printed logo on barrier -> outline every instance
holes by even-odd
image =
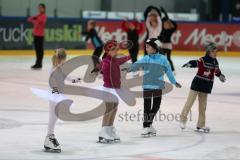
[[[127,74],[126,69],[128,70],[131,68],[131,64],[127,63],[121,66],[121,88],[117,89],[113,89],[116,93],[86,87],[81,85],[77,86],[69,85],[64,83],[64,81],[69,74],[74,70],[84,65],[88,66],[84,76],[83,81],[87,83],[95,83],[97,75],[92,73],[95,67],[94,65],[94,61],[92,56],[78,56],[67,61],[62,65],[56,68],[49,78],[49,84],[51,88],[57,88],[60,93],[72,95],[77,95],[94,98],[98,99],[102,101],[100,105],[96,105],[95,109],[82,113],[71,113],[70,108],[73,101],[69,99],[61,101],[57,105],[55,110],[56,114],[61,120],[68,121],[84,121],[94,119],[99,117],[105,114],[105,103],[119,103],[119,100],[121,100],[129,106],[136,106],[136,98],[143,98],[143,94],[142,91],[131,91],[130,89],[138,86],[142,86],[143,81],[147,81],[153,86],[158,86],[163,88],[162,93],[165,94],[170,92],[173,88],[171,84],[163,81],[160,79],[166,71],[166,68],[158,64],[140,63],[135,66],[135,68],[144,68],[145,75],[136,77],[129,79],[125,78]],[[154,72],[150,71],[154,68]],[[111,65],[113,63],[111,60]],[[112,78],[112,75],[109,76]]]

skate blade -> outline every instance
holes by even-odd
[[[114,143],[114,140],[108,140],[101,137],[99,137],[99,141],[98,139],[97,143],[110,144]]]
[[[144,138],[156,136],[156,133],[150,133],[146,134],[142,134],[140,135]]]
[[[185,127],[179,126],[181,130],[185,130],[187,128]]]
[[[202,133],[210,133],[210,130],[200,130],[196,129],[195,132]]]
[[[156,136],[156,133],[150,133],[150,136]]]
[[[146,134],[141,134],[141,137],[146,138],[150,137],[150,133]]]
[[[120,143],[120,139],[114,139],[115,144],[116,143]]]
[[[43,152],[52,153],[61,153],[61,149],[43,149]]]

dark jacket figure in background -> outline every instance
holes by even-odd
[[[127,33],[127,37],[128,41],[132,42],[132,46],[129,50],[130,55],[132,60],[132,64],[133,63],[137,61],[137,57],[139,52],[139,35],[142,31],[143,27],[141,23],[136,20],[134,21],[129,21],[125,20],[122,24],[122,30],[126,32]]]
[[[159,37],[159,38],[162,43],[162,50],[165,54],[166,55],[169,62],[171,66],[172,71],[176,70],[174,68],[174,67],[173,63],[171,59],[171,52],[173,47],[172,46],[171,38],[173,34],[177,29],[177,24],[173,20],[169,19],[167,12],[161,7],[161,10],[164,15],[164,18],[162,18],[162,31]]]
[[[181,113],[180,119],[181,123],[180,124],[182,129],[184,129],[187,121],[187,116],[197,96],[198,96],[199,104],[199,117],[197,125],[197,131],[205,132],[209,132],[210,128],[206,127],[205,124],[205,119],[206,119],[205,115],[207,103],[207,98],[208,94],[210,94],[212,90],[214,80],[214,76],[220,77],[219,78],[221,82],[225,82],[225,76],[221,73],[218,62],[216,58],[217,54],[217,48],[215,43],[209,43],[206,47],[206,55],[198,60],[192,60],[187,63],[183,65],[183,67],[187,67],[194,68],[198,67],[198,71],[196,76],[194,78],[191,85],[191,89],[188,96],[187,101]]]
[[[82,32],[83,35],[86,35],[86,37],[85,41],[89,41],[87,40],[91,39],[92,44],[94,47],[95,48],[93,53],[92,55],[94,66],[96,67],[97,64],[99,64],[99,58],[101,55],[103,51],[103,43],[99,36],[98,35],[98,34],[95,28],[96,26],[96,22],[92,20],[89,20],[87,24],[87,30],[86,32]]]

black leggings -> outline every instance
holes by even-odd
[[[98,65],[100,63],[99,58],[101,56],[103,49],[103,47],[97,47],[99,48],[95,48],[94,53],[93,51],[92,57],[94,65],[95,67],[97,63]]]
[[[171,50],[169,49],[162,49],[162,50],[165,54],[166,55],[171,67],[172,71],[176,70],[175,69],[173,63],[171,59]]]
[[[132,63],[133,63],[137,61],[137,57],[139,52],[139,45],[134,45],[133,47],[129,49],[130,57],[131,55]]]
[[[43,44],[44,40],[44,37],[38,36],[34,36],[34,46],[36,54],[36,60],[35,65],[41,67],[42,67],[42,62],[44,54],[44,50],[43,46],[44,42]]]
[[[153,121],[154,118],[158,111],[159,111],[162,97],[162,90],[160,89],[151,90],[149,89],[144,89],[143,95],[144,97],[144,119],[143,126],[144,128],[149,127],[152,125]],[[153,106],[152,103],[152,98],[153,100]]]

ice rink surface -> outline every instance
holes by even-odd
[[[142,114],[143,106],[143,99],[137,99],[137,105],[131,108],[121,101],[115,123],[117,130],[121,137],[121,142],[114,144],[102,144],[96,143],[101,125],[101,118],[82,122],[70,122],[58,121],[55,133],[62,147],[62,153],[58,154],[48,153],[42,152],[44,140],[47,132],[48,112],[48,101],[42,99],[32,94],[29,88],[34,87],[48,90],[48,79],[51,66],[49,57],[45,58],[43,70],[39,71],[32,71],[29,69],[35,57],[29,56],[2,56],[0,59],[0,129],[0,158],[5,160],[12,159],[22,160],[43,159],[110,159],[114,160],[118,159],[149,160],[196,159],[240,159],[240,86],[239,82],[240,76],[240,58],[227,58],[219,57],[220,68],[227,78],[227,82],[223,84],[216,77],[212,93],[208,98],[207,115],[207,124],[211,129],[211,134],[203,134],[194,132],[198,114],[198,108],[197,99],[194,105],[190,117],[190,121],[187,125],[187,129],[183,131],[178,127],[178,117],[186,100],[191,82],[196,72],[196,69],[181,68],[181,65],[192,59],[197,59],[197,57],[173,57],[176,69],[176,78],[184,87],[180,89],[174,88],[174,90],[163,96],[161,110],[156,119],[154,125],[157,130],[157,136],[149,138],[141,138],[142,120],[138,113]],[[90,97],[74,96],[69,96],[75,103],[72,112],[77,113],[87,111],[97,106],[101,101]],[[77,85],[92,86],[99,86],[103,83],[100,78],[93,84],[80,83]],[[84,74],[84,67],[75,74],[81,78]]]

